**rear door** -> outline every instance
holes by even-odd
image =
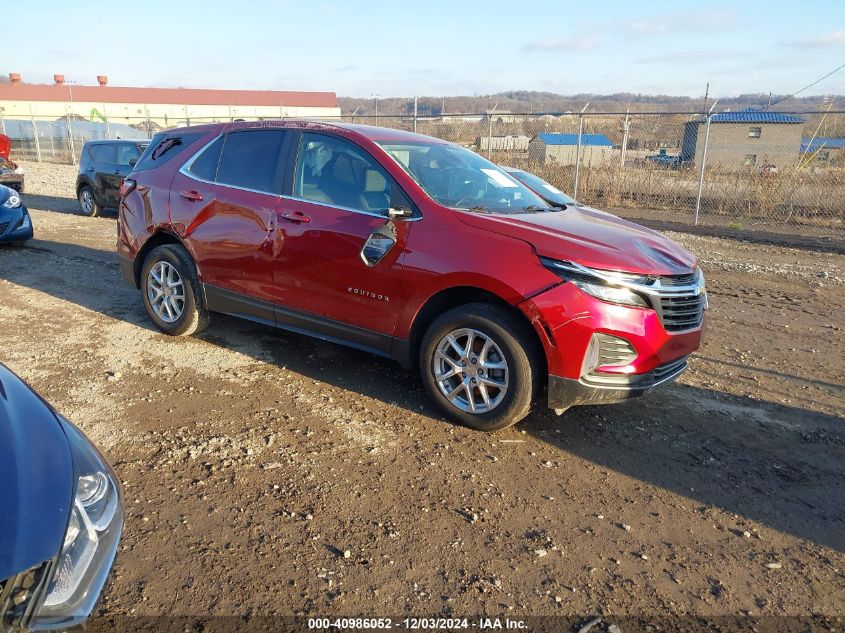
[[[91,144],[88,149],[90,162],[85,173],[93,183],[97,201],[101,206],[112,207],[117,205],[117,192],[114,181],[115,177],[117,156],[117,145],[112,143]]]
[[[273,321],[273,308],[259,303],[272,301],[273,279],[271,238],[275,222],[275,212],[280,197],[284,165],[280,158],[285,143],[286,131],[279,129],[237,130],[217,137],[177,172],[171,186],[171,216],[173,225],[181,233],[196,259],[203,283],[208,285],[206,292],[210,308],[229,313],[244,313]]]

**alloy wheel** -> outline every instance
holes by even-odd
[[[93,195],[89,189],[85,188],[80,194],[80,203],[84,212],[87,214],[91,213],[93,209],[94,203]]]
[[[436,347],[432,367],[437,386],[441,392],[452,405],[463,411],[476,414],[488,412],[496,408],[503,401],[509,386],[509,371],[507,362],[500,348],[492,338],[480,331],[468,328],[452,330],[443,337]]]
[[[147,294],[150,305],[157,316],[166,323],[174,323],[181,317],[184,311],[185,304],[184,285],[181,277],[173,265],[165,261],[157,261],[148,273],[147,282]]]

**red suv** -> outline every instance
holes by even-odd
[[[577,206],[553,207],[500,168],[465,148],[434,138],[385,128],[311,122],[239,122],[171,130],[155,137],[121,187],[117,249],[123,274],[140,291],[151,320],[167,334],[189,335],[208,325],[210,312],[223,312],[394,358],[404,368],[418,367],[429,395],[451,419],[488,432],[524,419],[546,386],[548,405],[559,413],[573,405],[620,402],[677,378],[700,343],[706,300],[703,276],[693,255],[662,235],[598,210]]]

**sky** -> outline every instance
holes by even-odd
[[[27,82],[51,83],[54,72],[81,84],[96,84],[96,74],[108,74],[110,85],[332,91],[339,95],[360,97],[482,95],[513,90],[537,90],[564,94],[624,92],[700,96],[709,80],[711,96],[734,96],[745,93],[792,93],[845,63],[845,0],[811,0],[804,3],[750,0],[731,3],[620,1],[581,2],[516,0],[393,2],[326,0],[266,0],[236,3],[213,0],[146,0],[125,8],[111,0],[70,3],[62,0],[15,3],[11,21],[16,30],[0,56],[0,73],[19,72]],[[803,94],[845,94],[845,68]]]

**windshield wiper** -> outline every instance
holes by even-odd
[[[541,207],[537,205],[529,205],[521,209],[522,212],[537,212],[539,211],[544,212],[552,210],[548,207]]]

